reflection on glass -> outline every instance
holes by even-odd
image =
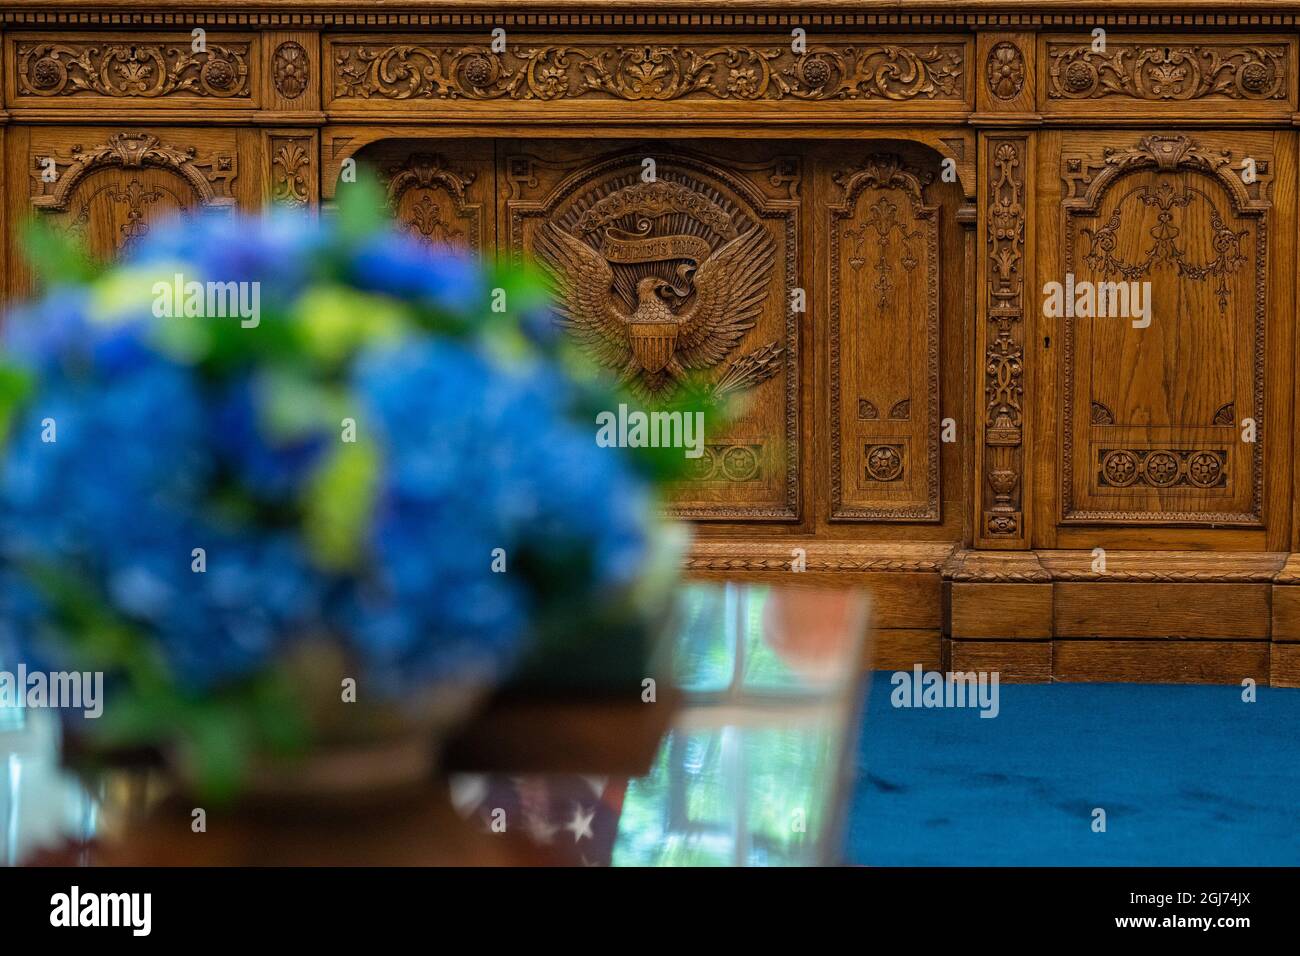
[[[647,776],[629,781],[607,777],[549,776],[453,777],[453,795],[466,818],[482,818],[482,807],[511,807],[510,816],[538,846],[574,854],[580,862],[625,865],[803,865],[839,862],[841,830],[865,670],[866,597],[860,593],[730,585],[683,587],[672,643],[671,677],[685,698]],[[149,804],[145,777],[127,770],[104,774],[90,791],[58,764],[59,721],[52,711],[0,708],[0,865],[19,863],[37,849],[119,838],[127,821]]]
[[[614,865],[802,865],[838,862],[841,816],[863,669],[862,644],[866,628],[866,598],[856,594],[727,585],[688,588],[683,595],[682,625],[674,652],[674,677],[686,696],[684,707],[647,777],[630,781],[614,848]]]

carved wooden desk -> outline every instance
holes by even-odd
[[[647,394],[666,388],[684,368],[706,370],[718,392],[746,391],[751,410],[725,434],[712,434],[676,509],[700,526],[689,568],[700,575],[851,574],[876,591],[883,664],[1002,670],[1007,678],[1300,681],[1300,597],[1294,467],[1297,88],[1300,3],[1139,3],[1123,5],[1003,2],[660,2],[414,3],[365,0],[74,3],[2,2],[5,226],[35,212],[82,233],[98,255],[123,249],[163,215],[262,203],[328,209],[352,160],[381,170],[393,216],[426,241],[515,257],[532,253],[563,277],[570,320],[599,330],[589,302],[642,322],[634,347],[590,333],[590,348]],[[12,236],[3,255],[8,295],[31,286]],[[675,337],[675,316],[711,308],[708,335]],[[1102,290],[1121,315],[1091,314],[1078,290]],[[1048,303],[1051,282],[1070,298],[1064,313]]]

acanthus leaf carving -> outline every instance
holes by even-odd
[[[306,206],[309,202],[311,138],[287,137],[276,136],[270,140],[272,171],[272,200],[275,204],[294,208]]]

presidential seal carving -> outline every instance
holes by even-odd
[[[720,365],[757,323],[769,292],[776,259],[776,243],[768,230],[718,194],[693,181],[617,179],[606,183],[568,216],[542,225],[535,238],[534,251],[553,282],[557,319],[594,361],[614,371],[634,394],[653,399],[666,397],[693,373],[705,373]],[[738,358],[711,382],[714,396],[754,386],[777,372],[782,349],[774,342]]]

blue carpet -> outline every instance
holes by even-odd
[[[849,861],[865,865],[1210,866],[1300,865],[1300,690],[1259,688],[1257,702],[1243,703],[1241,687],[1113,684],[1001,685],[1000,715],[986,720],[974,709],[909,709],[891,707],[889,673],[878,674],[873,680],[860,747],[858,778],[849,825]],[[1106,833],[1092,832],[1093,808],[1106,811]]]

